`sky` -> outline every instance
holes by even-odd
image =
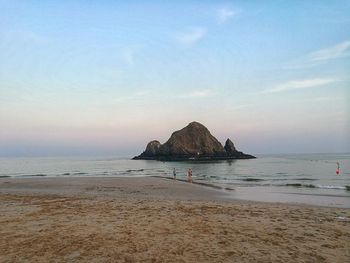
[[[173,131],[183,128],[192,120],[204,124],[221,143],[230,137],[238,149],[251,154],[350,152],[350,1],[153,1],[78,1],[0,0],[0,156],[37,156],[92,155],[131,156],[141,153],[149,141],[156,139],[163,143],[168,139]]]

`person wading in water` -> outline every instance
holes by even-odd
[[[192,183],[193,182],[192,175],[192,170],[191,167],[188,171],[187,178],[188,178],[188,182]]]

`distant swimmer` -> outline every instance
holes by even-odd
[[[337,164],[336,175],[339,175],[340,173],[340,166],[338,161]]]
[[[192,183],[193,182],[192,177],[192,169],[189,169],[187,175],[188,182]]]
[[[176,169],[174,167],[173,172],[173,179],[176,180]]]

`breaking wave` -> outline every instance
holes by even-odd
[[[285,186],[295,187],[302,188],[310,188],[327,189],[345,190],[350,190],[350,186],[343,186],[325,185],[321,185],[315,184],[317,185],[312,184],[308,184],[294,183],[287,183],[289,184],[285,184]]]

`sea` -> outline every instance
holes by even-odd
[[[296,154],[274,155],[257,155],[258,159],[200,162],[165,162],[146,160],[133,160],[129,157],[120,158],[108,157],[88,157],[80,158],[76,157],[14,158],[0,158],[0,177],[5,178],[72,177],[145,177],[149,176],[172,177],[173,169],[176,168],[177,178],[186,180],[187,171],[191,168],[193,172],[193,181],[214,187],[220,191],[226,192],[230,198],[251,201],[276,202],[350,208],[350,152],[340,154]],[[339,162],[340,171],[339,176],[335,173]]]

